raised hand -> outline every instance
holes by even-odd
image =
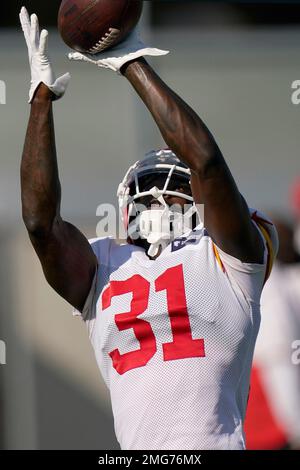
[[[63,96],[70,80],[70,74],[68,73],[56,79],[48,54],[48,30],[42,30],[40,34],[38,18],[34,13],[30,17],[25,7],[22,8],[19,15],[22,28],[28,49],[29,60],[31,71],[31,85],[29,93],[29,103],[31,103],[35,94],[36,90],[41,83],[44,83],[53,93],[54,99],[58,99]]]
[[[125,40],[116,46],[108,50],[95,55],[89,54],[84,54],[77,52],[69,53],[69,59],[72,60],[88,62],[102,68],[107,68],[119,73],[122,66],[128,62],[142,56],[159,56],[168,54],[169,51],[148,47],[139,39],[137,29],[135,29]]]

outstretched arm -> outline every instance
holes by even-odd
[[[142,57],[146,55],[163,55],[168,52],[146,47],[139,39],[136,30],[124,42],[113,48],[93,56],[76,53],[69,54],[70,59],[88,62],[102,68],[108,68],[121,73],[127,78],[140,96],[152,114],[166,143],[190,168],[192,172],[192,189],[195,202],[205,204],[205,224],[211,236],[217,245],[226,252],[245,262],[261,263],[263,259],[263,242],[257,229],[251,221],[247,205],[237,188],[233,178],[219,149],[213,137],[203,122],[191,108],[163,82]]]
[[[41,263],[46,278],[49,283],[61,296],[78,309],[82,310],[93,280],[97,264],[97,260],[89,243],[77,228],[62,220],[60,213],[61,190],[58,174],[52,107],[52,92],[42,83],[37,91],[33,100],[24,148],[21,169],[22,206],[23,218],[32,243]]]
[[[240,194],[227,165],[213,137],[203,122],[191,108],[161,80],[151,67],[142,57],[125,64],[121,70],[124,76],[128,79],[151,113],[160,130],[163,137],[168,146],[188,165],[192,172],[192,186],[194,201],[205,205],[205,225],[214,241],[221,249],[244,262],[261,263],[263,259],[263,243],[257,230],[251,221],[247,204]]]
[[[96,269],[97,261],[92,249],[85,237],[72,225],[62,220],[60,213],[61,190],[58,174],[52,106],[52,101],[61,97],[64,93],[70,78],[69,73],[56,79],[47,54],[47,41],[48,33],[45,29],[40,34],[37,16],[33,14],[30,18],[24,6],[20,13],[20,19],[28,50],[31,73],[31,84],[29,99],[32,105],[21,165],[22,206],[23,218],[32,243],[39,257],[46,277],[51,286],[63,297],[81,311],[89,292]]]

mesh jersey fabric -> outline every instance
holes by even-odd
[[[90,242],[98,261],[98,270],[82,313],[102,376],[110,392],[116,435],[122,449],[127,450],[144,450],[245,449],[243,425],[249,389],[249,379],[254,347],[260,321],[259,300],[264,281],[267,261],[267,249],[265,244],[264,264],[244,263],[218,250],[225,269],[221,267],[216,258],[213,243],[204,227],[199,227],[167,246],[156,260],[150,260],[142,248],[129,244],[119,245],[111,238],[94,239]]]

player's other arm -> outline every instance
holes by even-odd
[[[144,59],[140,58],[124,65],[121,71],[129,81],[146,105],[156,122],[167,145],[188,165],[192,172],[192,189],[195,202],[205,204],[205,225],[214,241],[221,249],[244,262],[261,263],[263,259],[263,243],[257,230],[251,220],[246,202],[240,194],[224,158],[213,137],[203,122],[193,110],[176,94],[165,84]]]
[[[29,95],[31,110],[24,148],[21,167],[22,213],[24,221],[32,243],[39,257],[46,277],[51,286],[63,297],[78,309],[82,310],[91,286],[96,269],[97,261],[92,249],[85,237],[72,225],[62,220],[60,213],[61,192],[57,164],[54,127],[52,109],[52,101],[63,96],[70,79],[69,73],[56,78],[48,56],[47,42],[49,33],[44,29],[40,34],[38,19],[35,13],[29,17],[27,10],[23,7],[20,13],[20,20],[28,50],[31,73],[31,85]]]
[[[58,173],[52,107],[52,92],[42,83],[38,89],[33,100],[24,148],[21,167],[22,211],[24,221],[34,248],[41,262],[45,276],[50,285],[64,298],[81,311],[91,287],[97,264],[97,260],[89,243],[77,228],[62,220],[60,213],[61,191]]]

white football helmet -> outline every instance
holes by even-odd
[[[117,192],[122,221],[129,238],[133,240],[139,238],[146,239],[150,246],[147,254],[151,257],[156,256],[160,247],[164,248],[175,238],[191,229],[190,224],[187,226],[186,222],[196,210],[191,194],[190,183],[191,171],[171,150],[160,150],[147,153],[144,159],[136,162],[127,172]],[[189,218],[183,215],[181,210],[175,210],[167,205],[163,197],[165,195],[177,196],[186,200],[190,204]],[[150,200],[157,199],[158,203],[156,207],[152,202],[151,207],[141,206],[140,199],[146,196],[150,196]]]

